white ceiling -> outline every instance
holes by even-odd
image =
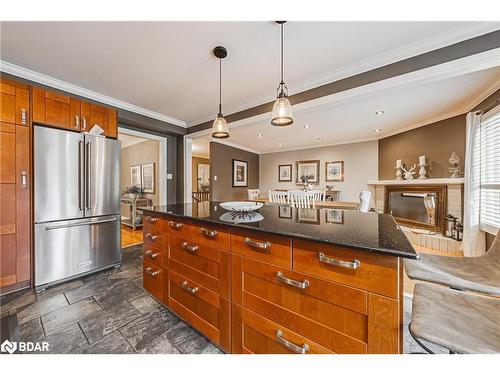
[[[121,142],[121,147],[122,149],[128,147],[147,141],[148,141],[148,139],[135,136],[122,133],[118,133],[118,138]]]
[[[294,115],[294,122],[290,127],[279,128],[270,125],[270,115],[253,122],[250,121],[244,125],[230,127],[230,143],[261,153],[276,152],[294,149],[317,147],[334,144],[349,143],[381,138],[405,129],[425,124],[444,115],[463,113],[470,102],[486,92],[495,81],[494,89],[499,89],[500,67],[496,67],[446,79],[440,79],[427,83],[411,83],[359,96],[353,98],[329,103],[297,111]],[[192,140],[198,150],[208,150],[209,135]],[[375,115],[375,111],[384,111],[384,115]],[[378,133],[373,131],[378,128],[383,129]],[[310,124],[308,129],[303,127]]]
[[[228,56],[223,63],[223,110],[226,114],[272,100],[279,75],[279,26],[271,22],[1,22],[1,59],[5,61],[185,122],[195,124],[213,117],[217,113],[218,90],[218,63],[211,53],[213,47],[220,44],[228,48]],[[291,94],[335,80],[495,30],[500,28],[499,23],[459,22],[288,22],[285,27],[285,79]]]

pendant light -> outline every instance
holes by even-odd
[[[292,109],[291,105],[288,99],[288,89],[284,82],[283,74],[284,66],[284,60],[283,53],[284,43],[283,39],[284,29],[284,23],[287,21],[275,21],[280,25],[281,31],[281,80],[278,86],[277,91],[277,99],[274,104],[272,114],[271,124],[275,126],[287,126],[293,124]]]
[[[219,111],[216,119],[214,120],[212,130],[212,138],[228,138],[229,136],[228,126],[227,122],[222,113],[221,106],[221,65],[222,59],[227,56],[227,51],[223,46],[218,46],[213,49],[213,55],[219,59]]]

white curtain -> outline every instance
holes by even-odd
[[[485,253],[485,236],[484,232],[480,230],[479,223],[480,201],[480,120],[481,116],[480,112],[471,112],[467,114],[466,133],[465,168],[464,175],[465,179],[464,194],[464,217],[463,248],[465,256],[477,256]]]

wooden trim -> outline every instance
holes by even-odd
[[[385,208],[384,206],[385,213],[390,213],[390,193],[395,191],[410,192],[429,192],[436,193],[437,197],[436,218],[436,225],[427,224],[412,220],[402,218],[394,217],[395,221],[400,224],[413,226],[440,232],[440,233],[444,234],[446,233],[445,222],[445,218],[447,210],[447,185],[424,185],[420,186],[416,185],[409,186],[393,185],[385,186]]]

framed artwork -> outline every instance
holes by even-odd
[[[343,210],[335,209],[329,209],[325,210],[325,223],[343,224],[344,222],[344,214]]]
[[[320,211],[319,209],[311,208],[297,208],[297,216],[296,220],[298,223],[313,224],[319,225],[320,223]]]
[[[279,218],[292,219],[292,210],[291,206],[283,205],[279,205],[279,209],[278,214]]]
[[[248,162],[235,159],[232,160],[233,164],[233,177],[232,186],[235,187],[247,187],[248,185]]]
[[[328,181],[343,181],[344,179],[344,161],[333,161],[331,162],[325,162],[325,180]]]
[[[279,182],[287,182],[292,181],[292,164],[287,164],[285,165],[279,165],[278,170]]]
[[[143,192],[146,193],[154,194],[155,192],[155,163],[147,163],[149,164],[145,164],[141,165],[141,177]]]
[[[130,169],[130,186],[133,187],[140,187],[142,186],[141,177],[141,166],[139,165],[135,165],[137,166],[131,166]]]
[[[308,183],[319,183],[319,170],[320,160],[310,160],[306,161],[296,161],[296,184],[303,184],[306,179]]]

